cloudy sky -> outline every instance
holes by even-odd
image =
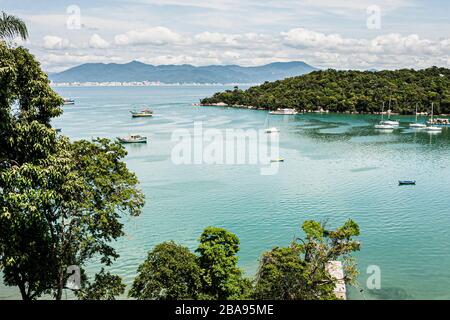
[[[19,16],[27,23],[31,37],[24,45],[34,53],[47,71],[60,71],[85,62],[123,63],[135,60],[153,64],[185,64],[201,65],[220,64],[259,65],[276,61],[304,61],[319,68],[354,69],[394,69],[406,67],[421,68],[434,65],[450,67],[450,1],[445,0],[224,0],[20,0],[0,0],[0,10]]]

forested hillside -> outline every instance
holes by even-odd
[[[239,105],[254,106],[259,108],[274,109],[281,107],[289,107],[301,110],[317,110],[321,108],[335,112],[351,112],[368,113],[381,112],[382,102],[386,102],[386,110],[390,99],[392,100],[391,111],[403,114],[410,114],[415,112],[415,107],[418,102],[420,112],[429,112],[431,103],[435,102],[435,113],[450,113],[450,69],[433,67],[428,69],[420,70],[405,69],[401,70],[372,72],[368,71],[339,71],[333,70],[317,71],[301,76],[289,78],[252,87],[244,91],[237,88],[214,94],[211,98],[202,99],[201,104],[208,104],[221,102],[231,105]]]

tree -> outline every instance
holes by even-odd
[[[102,264],[109,266],[119,256],[109,242],[123,235],[123,226],[119,219],[124,215],[138,216],[144,203],[144,196],[137,187],[138,181],[136,176],[128,170],[123,160],[127,153],[123,146],[105,139],[71,142],[68,138],[56,134],[50,123],[51,119],[61,114],[62,99],[50,88],[48,78],[28,51],[22,48],[10,49],[0,43],[0,166],[0,262],[5,284],[18,287],[24,300],[36,299],[44,294],[51,294],[57,299],[61,299],[69,275],[67,271],[69,266],[77,265],[83,273],[85,262],[97,256]]]
[[[82,288],[75,291],[76,296],[81,300],[115,300],[115,297],[124,294],[126,286],[123,284],[122,279],[118,276],[105,271],[103,268],[99,273],[95,275],[95,279],[93,283],[90,283],[86,280],[82,282]]]
[[[237,266],[238,259],[237,254],[239,250],[239,238],[234,234],[222,228],[209,227],[205,229],[200,238],[200,244],[196,252],[200,255],[199,260],[199,264],[202,270],[202,277],[203,299],[217,299],[221,300],[228,299],[241,299],[246,298],[251,287],[250,281],[242,277],[242,272]]]
[[[149,254],[145,262],[138,267],[138,274],[133,283],[133,284],[128,296],[143,300],[145,299],[172,300],[197,299],[201,289],[200,268],[197,262],[197,257],[186,248],[173,242],[165,242],[156,246]]]
[[[28,31],[26,26],[24,22],[20,19],[14,16],[9,15],[2,11],[0,18],[0,39],[10,39],[19,36],[24,40],[28,38]]]
[[[254,296],[257,299],[299,300],[336,299],[333,291],[335,287],[335,281],[326,269],[326,265],[331,261],[339,259],[343,260],[345,279],[346,284],[355,284],[357,272],[351,253],[360,249],[360,243],[352,238],[359,235],[359,227],[354,221],[348,220],[343,226],[332,231],[325,229],[324,225],[314,221],[307,221],[303,224],[302,228],[306,235],[305,239],[298,239],[292,242],[290,246],[285,248],[276,248],[262,255],[256,281]]]

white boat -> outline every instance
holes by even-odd
[[[147,143],[147,137],[143,137],[137,134],[133,134],[128,137],[118,137],[117,139],[122,143],[130,144],[135,143]]]
[[[384,121],[384,109],[385,105],[383,101],[382,111],[381,115],[382,117],[380,123],[374,126],[374,128],[378,130],[391,130],[395,129],[396,126],[394,124],[388,123],[391,121]]]
[[[450,125],[450,123],[449,119],[445,118],[439,118],[435,119],[431,122],[431,121],[426,122],[431,125],[448,126]]]
[[[375,125],[375,129],[382,130],[392,130],[396,128],[392,125],[382,124],[377,124],[379,125]]]
[[[265,133],[277,133],[281,131],[277,128],[275,127],[274,127],[266,129],[265,128]]]
[[[399,121],[393,120],[390,119],[391,109],[391,97],[389,101],[388,119],[389,120],[383,121],[379,124],[386,125],[391,125],[395,127],[398,127],[400,125]],[[383,112],[381,113],[384,113],[384,109],[383,107]]]
[[[66,98],[64,98],[64,100],[63,104],[66,105],[73,105],[75,104],[75,100]]]
[[[425,124],[417,123],[411,123],[410,126],[410,128],[418,129],[422,129],[426,128],[426,125]]]
[[[277,157],[279,158],[272,159],[271,162],[284,162],[285,159],[281,157]]]
[[[418,106],[416,103],[416,116],[415,123],[412,123],[408,126],[410,126],[410,128],[418,129],[422,129],[426,128],[426,125],[422,123],[418,123]]]
[[[274,115],[294,115],[299,113],[294,109],[290,108],[278,108],[278,109],[274,111],[270,111],[269,114]]]
[[[442,127],[432,125],[434,122],[434,103],[432,103],[431,119],[426,123],[432,124],[428,126],[424,129],[428,132],[438,132],[442,131]]]
[[[130,114],[131,112],[133,118],[146,117],[152,117],[153,115],[153,111],[150,109],[143,109],[145,110],[137,111],[130,111]]]
[[[380,122],[380,124],[386,125],[390,126],[388,125],[395,127],[397,127],[401,124],[397,121],[391,120],[388,120]]]
[[[434,126],[429,126],[425,128],[425,131],[432,132],[438,132],[442,131],[442,127]]]

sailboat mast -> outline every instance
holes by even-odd
[[[418,103],[416,103],[416,122],[415,120],[416,124],[418,120]]]
[[[391,110],[391,102],[392,98],[390,95],[389,103],[388,118],[388,120],[390,120]]]
[[[432,101],[432,105],[431,120],[432,125],[434,121],[433,122],[434,112],[434,104]]]

